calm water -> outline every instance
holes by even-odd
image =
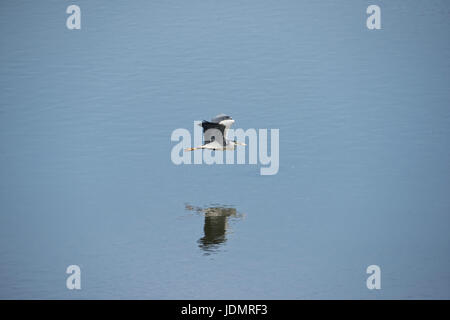
[[[43,0],[37,1],[1,1],[0,15],[0,298],[180,298],[292,298],[450,298],[450,141],[450,3],[446,1],[216,1],[135,1],[121,2],[76,0],[82,11],[82,29],[71,31],[65,27],[67,2]],[[236,128],[280,128],[280,172],[275,176],[260,176],[259,165],[174,165],[170,160],[172,130],[179,128],[193,129],[193,120],[209,119],[222,111],[234,117]],[[382,30],[369,31],[366,27],[366,7],[377,3],[382,9]],[[66,268],[73,263],[82,269],[82,291],[66,290]],[[372,264],[382,267],[381,291],[366,289],[366,267]]]

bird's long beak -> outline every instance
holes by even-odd
[[[246,146],[246,144],[244,143],[239,142],[235,142],[237,145]]]

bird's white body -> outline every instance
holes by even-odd
[[[225,146],[216,141],[211,142],[200,147],[197,147],[202,149],[217,150],[221,150],[219,151],[228,150],[233,150],[235,149],[237,145],[243,145],[239,143],[234,141],[226,140],[226,142]]]

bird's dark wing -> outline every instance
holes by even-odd
[[[215,141],[219,142],[220,143],[225,146],[226,145],[225,136],[225,126],[217,123],[215,123],[209,122],[205,120],[201,123],[202,129],[203,127],[203,132],[205,144]]]

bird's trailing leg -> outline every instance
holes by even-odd
[[[184,149],[184,151],[191,151],[203,149],[205,148],[202,146],[198,147]]]

